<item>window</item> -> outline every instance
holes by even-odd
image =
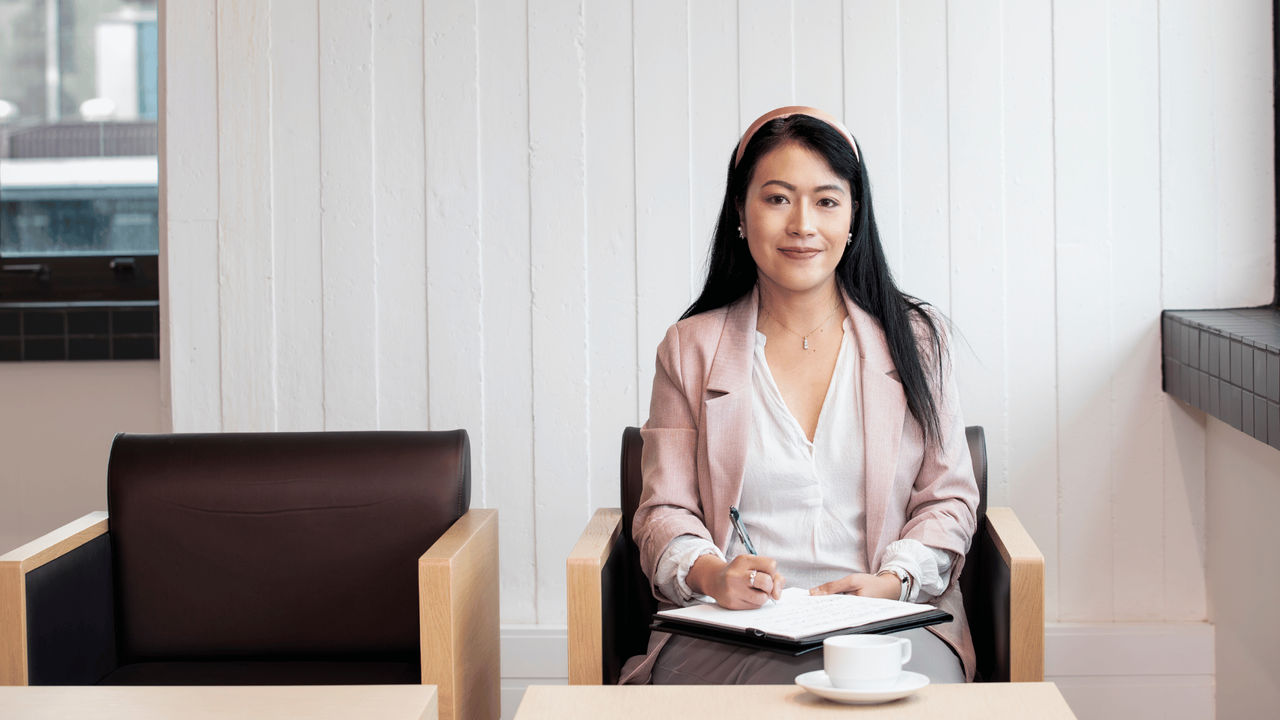
[[[158,33],[156,0],[0,0],[0,360],[157,357],[158,239]]]

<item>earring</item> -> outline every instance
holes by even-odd
[[[739,238],[741,239],[745,239],[745,233],[744,235],[743,229],[741,225],[738,225],[737,229]]]
[[[852,242],[852,233],[850,232],[847,237],[847,241],[845,245],[850,246]]]

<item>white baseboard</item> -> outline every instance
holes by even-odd
[[[1169,720],[1213,720],[1214,627],[1207,623],[1051,623],[1046,626],[1046,679],[1055,682],[1080,720],[1109,720],[1113,718],[1161,718]],[[567,632],[564,626],[534,625],[503,625],[501,631],[502,695],[503,719],[512,718],[527,685],[567,683]]]
[[[1046,679],[1056,683],[1079,720],[1109,720],[1113,718],[1160,718],[1170,720],[1211,720],[1214,716],[1214,629],[1210,623],[1051,623],[1046,625],[1045,662]]]
[[[500,632],[501,678],[500,684],[502,719],[507,720],[513,717],[528,685],[567,685],[568,666],[567,659],[567,628],[563,626],[537,625],[502,625]]]
[[[567,681],[568,668],[567,655],[567,630],[566,626],[503,624],[500,631],[501,645],[501,673],[503,678],[511,677]]]

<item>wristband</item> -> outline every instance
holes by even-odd
[[[913,580],[911,575],[901,568],[895,566],[891,566],[880,571],[877,575],[892,574],[898,578],[901,584],[899,601],[907,601],[911,594]]]

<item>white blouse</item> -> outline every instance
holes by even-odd
[[[775,560],[789,587],[813,587],[855,573],[870,572],[865,566],[865,524],[863,502],[864,444],[859,357],[854,344],[851,320],[845,318],[841,345],[812,442],[788,409],[774,381],[765,356],[766,337],[758,331],[752,375],[752,417],[741,496],[737,506],[756,551]],[[914,579],[907,600],[921,603],[941,594],[948,585],[953,562],[949,552],[927,547],[915,539],[902,539],[888,545],[879,571],[902,569]],[[689,570],[700,555],[713,554],[728,561],[745,551],[734,534],[724,554],[711,542],[689,534],[672,539],[659,560],[653,584],[671,601],[684,606],[697,599],[685,581]]]

